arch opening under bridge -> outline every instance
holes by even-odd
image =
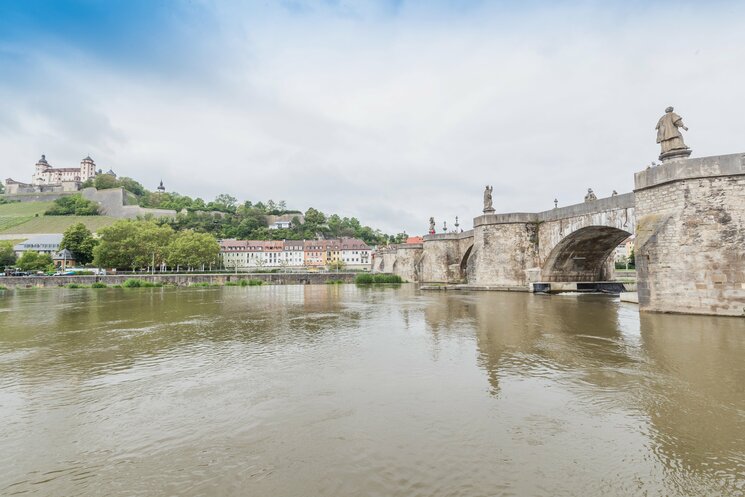
[[[611,279],[611,275],[607,273],[609,259],[615,248],[633,234],[622,229],[609,226],[587,226],[570,233],[557,244],[550,253],[542,267],[540,280],[548,282],[583,282],[606,281]]]

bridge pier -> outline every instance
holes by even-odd
[[[427,283],[437,283],[458,284],[466,282],[467,261],[471,252],[470,248],[473,244],[473,230],[460,233],[445,233],[424,236],[420,281]]]
[[[638,223],[635,247],[640,310],[646,311],[745,316],[745,154],[726,155],[671,161],[635,174],[636,207]]]
[[[528,271],[537,266],[538,224],[532,214],[517,213],[500,215],[492,214],[480,216],[474,219],[474,242],[467,275],[468,284],[474,286],[514,290],[520,289],[529,291],[530,274],[536,275],[536,271]]]
[[[382,248],[375,253],[372,266],[372,272],[377,273],[391,273],[399,276],[408,282],[417,282],[421,281],[420,275],[423,250],[422,244],[398,244]]]

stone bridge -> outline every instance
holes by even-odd
[[[640,309],[650,311],[716,314],[745,316],[745,153],[721,156],[672,160],[636,174],[634,192],[535,213],[484,214],[475,218],[473,230],[461,233],[447,233],[424,236],[424,243],[386,247],[376,254],[373,271],[397,273],[409,281],[436,284],[457,284],[472,288],[529,291],[551,285],[608,281],[612,276],[612,251],[628,237],[636,233],[636,257]]]

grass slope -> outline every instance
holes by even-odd
[[[32,217],[37,214],[42,215],[49,208],[53,205],[53,202],[15,202],[13,203],[0,205],[0,217],[20,216],[23,217]]]
[[[15,226],[26,222],[34,218],[30,216],[0,216],[0,232],[4,232],[4,230],[9,229]]]
[[[0,234],[26,234],[61,233],[71,225],[82,221],[90,230],[95,231],[103,227],[113,224],[117,219],[106,216],[44,216],[44,212],[54,204],[53,202],[20,202],[0,205]]]
[[[2,220],[0,217],[0,233],[5,234],[23,234],[62,233],[71,225],[77,223],[83,223],[89,229],[94,232],[101,228],[108,226],[117,221],[117,219],[109,216],[39,216],[41,217],[21,218],[18,217],[13,219],[23,219],[21,223],[2,228]]]

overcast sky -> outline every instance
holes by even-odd
[[[466,230],[481,210],[483,186],[492,183],[497,212],[534,211],[581,202],[589,186],[601,197],[633,190],[633,173],[644,168],[660,154],[653,128],[667,105],[673,105],[691,130],[684,137],[696,156],[745,152],[745,2],[553,1],[494,2],[461,0],[321,1],[183,1],[3,0],[0,4],[0,176],[27,182],[42,152],[54,167],[72,167],[89,153],[100,168],[138,179],[153,190],[161,178],[169,190],[209,199],[224,191],[244,200],[286,200],[290,207],[340,213],[388,232],[425,233],[430,215],[451,225],[457,214]]]

